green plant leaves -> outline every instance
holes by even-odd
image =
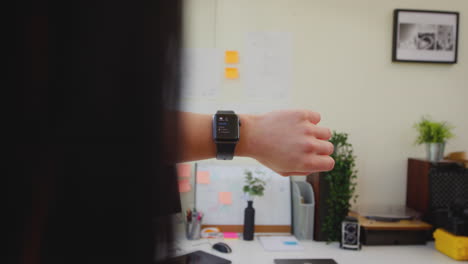
[[[446,122],[437,122],[433,121],[428,117],[422,117],[421,121],[415,124],[414,123],[414,128],[418,131],[418,136],[415,142],[416,144],[431,143],[442,143],[454,136],[452,132],[453,127]]]
[[[329,242],[334,241],[339,241],[341,237],[341,223],[348,212],[351,200],[356,201],[357,197],[354,193],[356,189],[357,172],[355,169],[355,158],[352,146],[348,141],[348,134],[334,131],[330,140],[330,142],[334,145],[335,149],[334,153],[330,156],[335,159],[335,165],[333,170],[323,174],[329,186],[329,196],[326,202],[329,207],[328,213],[325,217],[323,228]]]
[[[243,188],[243,192],[247,193],[252,196],[263,196],[266,183],[265,181],[259,178],[253,177],[251,171],[245,171],[245,180],[246,184]]]

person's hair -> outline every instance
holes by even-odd
[[[6,160],[7,188],[7,234],[9,261],[17,263],[152,263],[154,258],[163,259],[171,248],[172,226],[169,215],[180,211],[175,172],[173,166],[177,152],[177,113],[180,79],[179,73],[181,41],[182,5],[180,0],[160,1],[81,1],[40,1],[22,2],[15,5],[13,29],[7,37],[8,45],[9,84],[5,96],[9,100],[3,106],[8,109],[8,116],[3,121],[2,129],[6,134],[3,152],[9,156]]]

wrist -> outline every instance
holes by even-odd
[[[237,144],[235,152],[235,156],[248,157],[252,157],[252,149],[253,151],[252,144],[252,134],[255,124],[256,115],[241,114],[237,115],[239,116],[241,124],[240,129],[240,136],[239,141]]]

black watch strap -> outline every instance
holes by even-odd
[[[217,152],[216,159],[221,160],[231,160],[233,159],[236,145],[235,143],[218,143],[216,144]]]
[[[217,143],[216,146],[217,150],[216,159],[221,160],[231,160],[233,159],[236,146],[236,143],[230,143],[224,142],[226,143]],[[219,110],[215,113],[218,114],[235,114],[235,112],[231,110]]]
[[[235,114],[235,112],[231,110],[219,110],[215,113],[218,114]]]

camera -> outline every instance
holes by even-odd
[[[344,249],[348,249],[359,250],[361,249],[360,238],[360,226],[358,221],[355,217],[347,216],[346,216],[341,226],[341,234],[340,247]]]

